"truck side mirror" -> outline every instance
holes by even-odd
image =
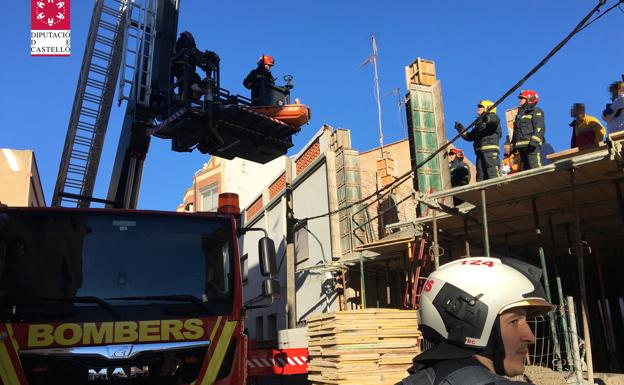
[[[260,239],[258,244],[259,248],[259,259],[262,276],[271,276],[278,273],[277,267],[275,246],[273,240],[265,236]]]
[[[280,285],[278,280],[272,278],[268,278],[263,281],[262,286],[262,294],[264,297],[275,298],[273,297],[278,297],[280,293]]]

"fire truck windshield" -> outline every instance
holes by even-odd
[[[17,302],[50,298],[65,299],[80,297],[93,297],[98,299],[135,298],[131,301],[116,300],[108,301],[113,307],[155,304],[172,307],[171,298],[181,297],[181,305],[201,310],[202,306],[190,306],[188,298],[193,297],[209,306],[216,304],[215,313],[224,313],[231,308],[233,285],[233,236],[230,223],[226,218],[150,213],[114,213],[110,211],[28,210],[11,209],[5,213],[0,221],[0,303],[11,305]],[[77,306],[106,310],[87,300]],[[145,297],[145,301],[137,301],[135,297]]]

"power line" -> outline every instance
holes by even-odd
[[[397,178],[396,180],[381,188],[377,191],[348,205],[326,213],[301,219],[301,221],[316,219],[336,214],[340,212],[351,208],[362,203],[386,190],[399,185],[409,179],[413,173],[431,160],[475,125],[479,121],[480,117],[478,117],[448,142],[444,144],[422,161],[415,166],[410,170]],[[497,100],[493,105],[488,108],[485,112],[486,113],[495,108],[510,95],[517,90],[531,77],[540,69],[575,35],[587,26],[588,21],[606,2],[606,0],[599,0],[597,5],[585,16],[567,36],[560,42],[536,65],[523,77]],[[594,19],[592,23],[604,15],[615,7],[612,7]],[[615,5],[619,5],[624,0],[621,0]]]
[[[620,5],[624,4],[624,0],[619,0],[619,1],[609,8],[606,11],[599,15],[589,22],[578,31],[579,32],[586,28],[599,19],[604,16],[612,10],[617,7],[620,11],[624,12],[620,7]]]

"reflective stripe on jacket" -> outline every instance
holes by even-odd
[[[529,145],[536,147],[541,146],[544,141],[545,133],[545,124],[543,111],[536,105],[527,105],[520,107],[514,122],[514,127],[512,143],[515,148],[527,147]]]
[[[487,151],[493,151],[500,152],[499,144],[502,133],[499,117],[494,113],[490,112],[478,120],[473,130],[462,135],[465,140],[474,142],[473,146],[476,153],[478,151],[484,152]]]

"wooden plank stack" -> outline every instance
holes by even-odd
[[[309,358],[308,379],[311,385],[387,385],[394,385],[407,375],[406,371],[412,364],[413,357],[419,353],[419,340],[421,336],[417,326],[417,311],[388,309],[364,309],[314,315],[308,320]]]

